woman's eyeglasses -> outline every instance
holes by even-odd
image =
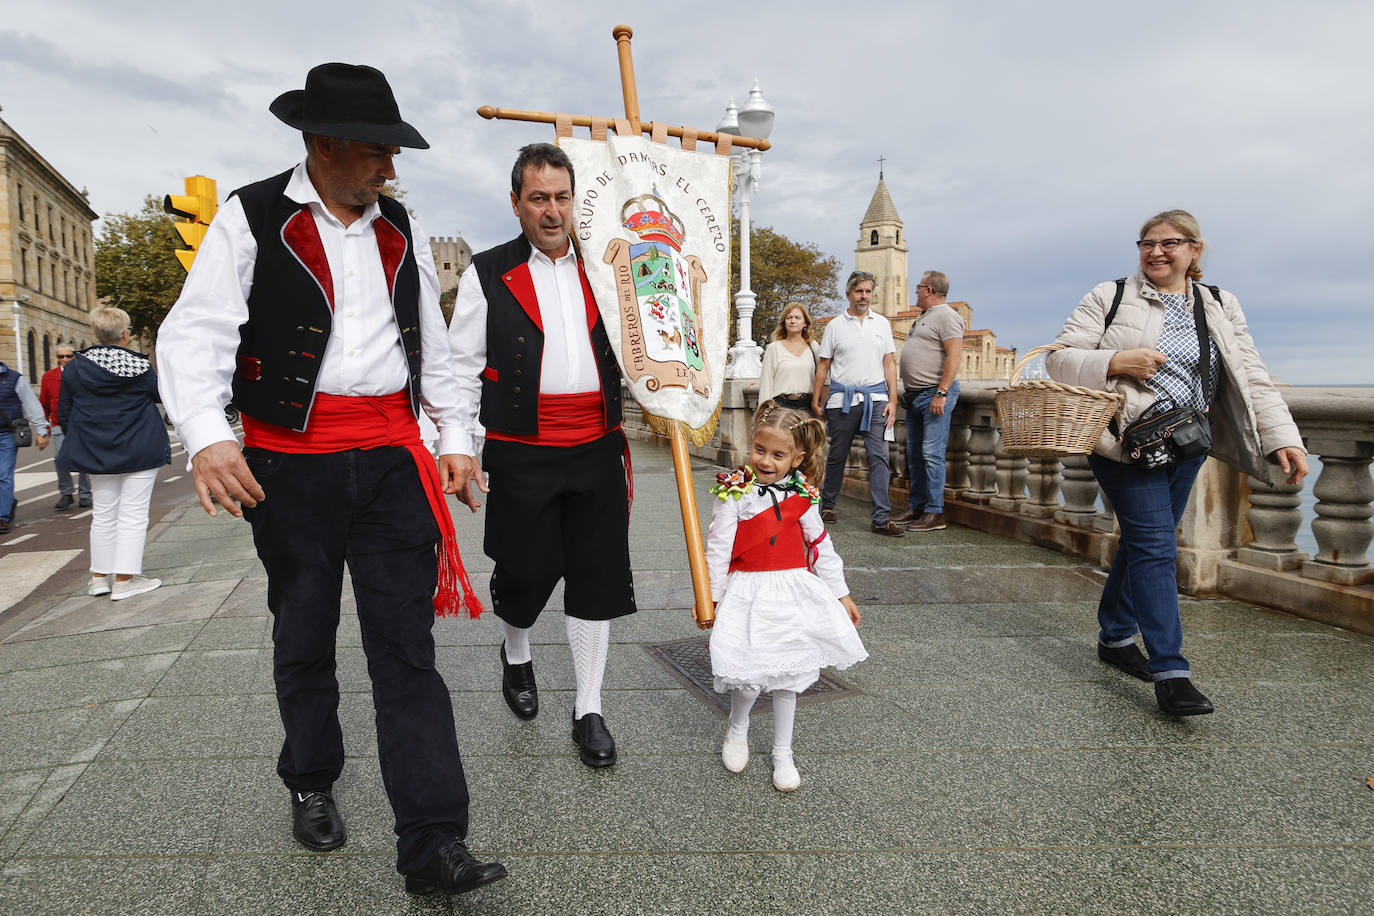
[[[1138,249],[1143,253],[1147,253],[1152,251],[1157,247],[1161,248],[1165,251],[1174,251],[1179,246],[1186,243],[1192,243],[1196,240],[1189,238],[1176,238],[1178,237],[1159,240],[1140,240],[1136,242]]]

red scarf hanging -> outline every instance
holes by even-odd
[[[435,460],[420,439],[419,428],[406,391],[383,396],[361,397],[316,394],[307,431],[300,432],[260,421],[245,414],[242,418],[246,445],[287,453],[316,454],[390,446],[405,447],[414,459],[426,496],[441,535],[437,553],[438,586],[433,600],[436,616],[457,616],[464,606],[471,618],[478,618],[483,609],[464,568]]]

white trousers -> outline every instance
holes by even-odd
[[[107,475],[91,474],[91,484],[93,504],[90,533],[91,570],[93,574],[141,575],[152,490],[157,478],[157,468],[123,474]]]

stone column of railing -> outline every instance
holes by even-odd
[[[1060,473],[1061,462],[1057,459],[1029,459],[1027,482],[1029,494],[1028,499],[1019,507],[1022,513],[1033,518],[1053,518],[1060,507],[1059,495],[1061,486]]]
[[[986,503],[997,494],[996,465],[996,451],[998,447],[999,435],[995,422],[995,407],[990,404],[977,406],[970,413],[968,447],[968,485],[960,495],[967,502]]]
[[[1348,586],[1374,581],[1374,572],[1369,563],[1368,550],[1374,530],[1369,518],[1374,514],[1374,482],[1369,473],[1374,454],[1374,397],[1361,389],[1286,389],[1284,393],[1310,452],[1320,457],[1321,471],[1312,490],[1318,501],[1312,531],[1318,545],[1317,555],[1301,564],[1302,576]]]
[[[1063,509],[1055,515],[1056,519],[1067,524],[1092,528],[1098,510],[1095,504],[1099,489],[1086,456],[1070,456],[1062,460],[1062,478]]]
[[[959,498],[969,486],[970,451],[969,447],[971,410],[965,406],[961,405],[957,407],[951,422],[951,430],[946,452],[947,470],[945,493],[947,499]]]
[[[989,498],[989,505],[1000,510],[1016,512],[1025,504],[1028,469],[1027,459],[1007,453],[1002,447],[1001,435],[997,435],[994,449],[994,458],[996,487],[997,493]]]
[[[1295,538],[1302,525],[1302,485],[1271,485],[1266,481],[1247,476],[1249,510],[1246,515],[1253,537],[1250,543],[1237,551],[1237,560],[1248,565],[1273,570],[1297,570],[1309,556],[1298,548]]]

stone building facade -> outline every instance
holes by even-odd
[[[471,262],[473,255],[472,249],[462,237],[430,237],[430,244],[439,279],[441,295],[456,288],[461,274]]]
[[[87,318],[96,301],[92,223],[98,218],[85,196],[0,118],[0,359],[37,385],[42,373],[56,365],[54,351],[58,343],[71,343],[80,348],[92,340]]]

